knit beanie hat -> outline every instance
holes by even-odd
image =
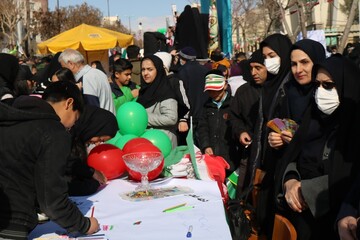
[[[196,50],[194,48],[190,47],[183,47],[185,48],[181,49],[179,53],[178,52],[179,57],[185,60],[195,60],[197,55]]]
[[[264,65],[264,59],[261,49],[259,49],[254,52],[253,53],[249,58],[248,61],[249,59],[249,63],[255,62]]]

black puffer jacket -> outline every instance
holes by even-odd
[[[77,232],[86,233],[90,226],[90,222],[68,198],[66,181],[64,175],[67,158],[70,152],[70,136],[65,130],[54,110],[48,103],[38,97],[22,96],[14,101],[13,107],[0,103],[0,154],[1,158],[0,165],[0,229],[16,229],[20,226],[24,227],[30,231],[38,224],[35,204],[37,200],[41,211],[54,221],[71,232]]]
[[[222,105],[218,110],[217,106],[213,102],[210,97],[204,106],[202,117],[200,120],[198,127],[199,140],[200,148],[203,153],[206,148],[211,147],[215,155],[221,156],[229,163],[230,167],[229,173],[235,170],[238,164],[237,153],[235,143],[231,135],[231,127],[229,119],[230,113],[230,105],[232,97],[229,93]]]

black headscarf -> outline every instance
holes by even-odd
[[[339,204],[347,193],[350,185],[358,174],[360,169],[360,165],[356,156],[359,156],[360,152],[359,145],[360,147],[360,128],[359,124],[360,120],[360,108],[359,104],[360,100],[360,80],[359,82],[360,71],[354,63],[339,54],[334,54],[323,62],[314,66],[313,71],[314,77],[320,67],[327,70],[336,84],[336,89],[339,96],[340,104],[339,106],[332,115],[336,114],[335,116],[337,121],[339,122],[339,126],[336,137],[336,143],[334,155],[334,159],[329,170],[333,172],[333,176],[329,176],[330,196],[333,204]]]
[[[179,49],[190,46],[196,50],[197,54],[197,58],[204,59],[208,57],[207,51],[208,41],[207,37],[208,35],[208,14],[200,14],[198,8],[193,8],[192,9],[190,5],[186,5],[183,11],[178,18],[176,26],[176,32],[175,36],[176,48]]]
[[[355,63],[355,64],[360,70],[360,43],[354,43],[353,48],[353,49],[347,56],[351,61]]]
[[[310,102],[312,98],[313,88],[314,85],[311,83],[304,85],[300,85],[295,79],[292,74],[290,81],[286,84],[289,112],[289,117],[298,123],[300,123],[303,114]],[[302,51],[308,55],[314,65],[324,60],[326,56],[325,51],[323,45],[316,41],[309,39],[304,39],[295,43],[292,47],[292,51],[297,49]]]
[[[151,60],[153,63],[157,71],[157,75],[152,83],[146,83],[141,74],[141,81],[139,95],[137,102],[141,104],[146,108],[153,106],[156,102],[160,102],[170,98],[176,99],[175,94],[170,85],[167,79],[165,69],[164,69],[162,60],[158,57],[154,55],[150,55],[143,58],[141,62],[141,66],[144,60]]]
[[[0,98],[5,94],[10,93],[8,94],[13,94],[14,84],[14,82],[18,73],[19,69],[19,65],[18,61],[16,57],[12,55],[4,53],[0,53]]]
[[[114,137],[118,130],[118,126],[117,121],[114,115],[110,112],[104,109],[90,105],[86,105],[79,119],[76,123],[72,130],[73,136],[77,139],[79,139],[82,143],[86,143],[88,141],[93,137],[100,136],[109,136]]]
[[[290,70],[290,52],[292,45],[291,41],[288,37],[281,34],[273,34],[264,39],[260,44],[261,52],[263,49],[263,47],[268,47],[275,51],[280,58],[281,59],[279,72],[275,75],[268,73],[268,77],[263,86],[263,105],[264,115],[267,121],[270,114],[270,110],[273,100],[274,96],[275,96],[278,89],[282,82],[287,76]]]
[[[327,117],[326,122],[331,121],[330,127],[336,126],[335,139],[336,140],[334,150],[330,156],[331,160],[328,165],[330,200],[330,208],[333,214],[337,214],[340,203],[347,192],[352,180],[359,172],[359,164],[355,156],[359,156],[360,152],[360,141],[359,137],[360,133],[360,128],[359,124],[360,118],[360,111],[359,107],[360,95],[360,81],[358,81],[359,71],[349,60],[339,54],[335,54],[318,64],[314,65],[312,72],[312,78],[314,79],[319,69],[322,68],[328,71],[332,79],[336,84],[336,89],[339,95],[340,105],[332,114]],[[326,135],[329,131],[329,124],[324,125],[322,114],[317,108],[315,101],[312,101],[312,103],[308,108],[303,117],[303,121],[289,145],[283,159],[281,166],[278,168],[279,172],[275,175],[277,184],[276,194],[281,190],[282,176],[288,164],[297,160],[299,157],[312,143],[307,140],[309,135],[316,131]],[[316,126],[322,131],[318,131],[311,123],[317,121],[323,124]],[[324,146],[324,143],[319,146]],[[322,158],[322,153],[319,157]],[[322,159],[317,160],[322,162]]]

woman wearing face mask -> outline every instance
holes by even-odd
[[[290,71],[290,50],[292,46],[291,42],[288,37],[280,34],[273,34],[266,38],[260,45],[262,53],[264,57],[264,64],[267,69],[268,74],[260,93],[258,118],[254,126],[254,135],[252,139],[252,145],[250,155],[248,162],[248,173],[245,177],[245,182],[253,182],[259,176],[254,173],[259,173],[258,169],[265,174],[261,182],[261,186],[254,191],[257,193],[256,206],[257,221],[259,225],[259,232],[265,234],[271,239],[274,215],[273,188],[274,174],[276,165],[276,161],[279,157],[278,151],[270,147],[267,140],[270,129],[266,127],[266,123],[275,117],[279,116],[282,103],[285,95],[284,84],[289,81]]]
[[[360,129],[359,124],[359,116],[360,84],[358,80],[359,70],[345,58],[340,55],[336,54],[319,64],[314,65],[312,73],[315,89],[314,99],[305,112],[300,126],[285,152],[275,180],[276,186],[275,192],[277,197],[281,213],[288,217],[295,227],[299,239],[338,239],[334,228],[335,219],[341,202],[345,196],[351,183],[359,169],[359,164],[356,158],[359,154],[360,143],[359,138]]]
[[[304,39],[295,43],[292,47],[290,56],[291,62],[291,70],[292,74],[289,81],[285,85],[285,96],[280,115],[276,117],[282,118],[289,118],[295,121],[298,125],[301,124],[302,117],[313,96],[314,84],[311,82],[312,78],[312,71],[313,65],[325,60],[325,50],[322,44],[316,41],[309,39]],[[269,145],[274,148],[281,148],[285,143],[289,143],[292,138],[292,134],[288,131],[283,131],[282,135],[276,132],[269,132],[268,139]]]
[[[301,124],[301,120],[305,110],[309,105],[312,98],[314,86],[311,81],[311,74],[313,65],[325,59],[325,51],[323,46],[317,42],[309,39],[305,39],[299,41],[292,46],[290,55],[291,63],[291,71],[290,80],[283,85],[279,89],[282,95],[278,99],[277,110],[273,113],[273,117],[270,119],[277,117],[281,119],[285,118],[289,118],[293,120],[298,124]],[[270,131],[265,140],[267,140],[271,148],[268,148],[264,155],[264,159],[270,165],[266,166],[268,178],[264,178],[263,184],[273,184],[273,179],[269,173],[273,173],[270,169],[274,169],[274,175],[276,175],[277,164],[280,164],[281,159],[287,145],[292,139],[292,132],[283,130],[281,134],[274,131]],[[274,218],[275,209],[269,205],[264,214],[270,220]],[[270,188],[268,197],[264,199],[267,203],[272,202],[268,199],[274,194]],[[272,56],[272,52],[266,46],[262,49],[270,56]],[[263,199],[263,195],[262,191],[259,201]],[[272,234],[272,230],[268,230],[268,235]],[[271,60],[275,58],[267,58]]]
[[[76,124],[70,131],[73,139],[71,156],[69,158],[67,172],[69,191],[69,196],[78,196],[89,195],[95,193],[100,185],[105,184],[107,180],[106,176],[101,172],[87,165],[87,157],[90,150],[96,146],[105,142],[115,136],[115,135],[118,130],[118,125],[115,116],[109,111],[93,106],[87,105]]]

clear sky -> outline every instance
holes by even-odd
[[[166,27],[166,18],[168,17],[170,21],[170,24],[173,24],[172,11],[172,4],[176,5],[177,11],[179,14],[183,11],[185,6],[200,2],[195,0],[125,0],[56,0],[48,0],[50,11],[54,10],[58,1],[61,8],[62,7],[72,5],[80,5],[85,2],[90,5],[100,9],[103,15],[104,16],[108,16],[108,5],[110,16],[118,16],[123,24],[129,29],[129,19],[130,21],[132,32],[139,30],[139,23],[141,22],[143,27],[142,31],[156,31],[157,29]]]

